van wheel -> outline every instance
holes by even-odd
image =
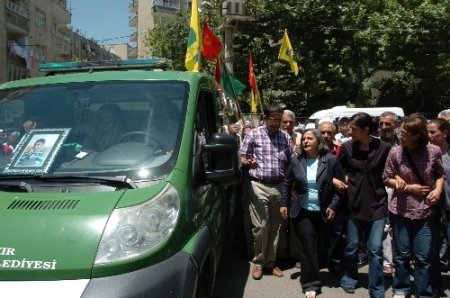
[[[198,278],[197,285],[196,294],[196,298],[207,298],[212,297],[213,275],[213,271],[211,267],[211,262],[209,257],[204,263],[201,269],[201,271]]]

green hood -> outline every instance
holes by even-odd
[[[109,216],[124,193],[120,191],[113,192],[77,193],[2,193],[0,203],[0,224],[2,228],[0,235],[0,280],[42,280],[81,279],[90,277],[99,242]]]

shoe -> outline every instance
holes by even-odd
[[[355,289],[354,288],[350,288],[342,287],[342,288],[345,292],[349,294],[353,294],[355,293]]]
[[[308,291],[304,294],[306,294],[305,298],[315,298],[316,296],[316,291]]]
[[[272,275],[278,277],[283,277],[283,273],[280,268],[276,267],[275,266],[272,270]]]
[[[261,279],[263,274],[261,265],[254,265],[252,269],[252,278],[256,280],[260,280]]]

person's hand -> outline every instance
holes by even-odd
[[[287,219],[288,213],[288,211],[287,207],[280,207],[280,214],[283,219]]]
[[[347,189],[348,185],[336,178],[333,178],[333,179],[332,183],[335,190],[341,193],[345,193],[343,192]]]
[[[441,195],[441,190],[437,189],[433,189],[435,190],[429,192],[426,198],[430,205],[434,205],[438,203]]]
[[[400,176],[396,175],[395,178],[395,189],[400,192],[401,192],[405,191],[407,183],[406,185],[406,183]]]
[[[254,159],[247,159],[245,165],[250,168],[253,169],[253,168],[257,168],[258,166],[258,164],[256,160]]]
[[[423,186],[419,184],[407,184],[404,190],[405,191],[412,193],[416,195],[425,197],[429,194],[431,189],[430,188],[429,186]]]
[[[26,133],[27,133],[31,130],[36,128],[36,124],[37,124],[36,122],[31,120],[28,120],[24,122],[23,127]]]
[[[329,208],[327,208],[325,214],[326,212],[326,217],[327,215],[326,219],[329,221],[333,220],[335,217],[336,213],[333,209]]]

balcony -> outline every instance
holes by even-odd
[[[68,56],[71,50],[71,37],[67,36],[55,29],[53,29],[52,32],[52,44],[54,45],[54,49],[57,54],[62,55],[66,55]]]
[[[28,10],[24,7],[7,0],[5,5],[6,9],[5,13],[6,15],[6,20],[7,28],[11,31],[22,34],[27,34],[30,26]]]
[[[137,58],[138,56],[138,54],[137,47],[133,47],[129,49],[128,52],[128,58]]]
[[[131,35],[130,36],[130,41],[133,42],[137,42],[138,38],[138,34],[139,33],[135,32]]]
[[[137,13],[138,7],[138,5],[137,0],[131,0],[128,6],[130,14],[131,13]]]
[[[180,1],[178,0],[153,0],[152,5],[152,11],[156,13],[161,11],[164,12],[171,11],[175,11],[180,9]]]
[[[138,19],[138,15],[133,15],[135,16],[130,16],[129,19],[129,27],[137,27]]]

